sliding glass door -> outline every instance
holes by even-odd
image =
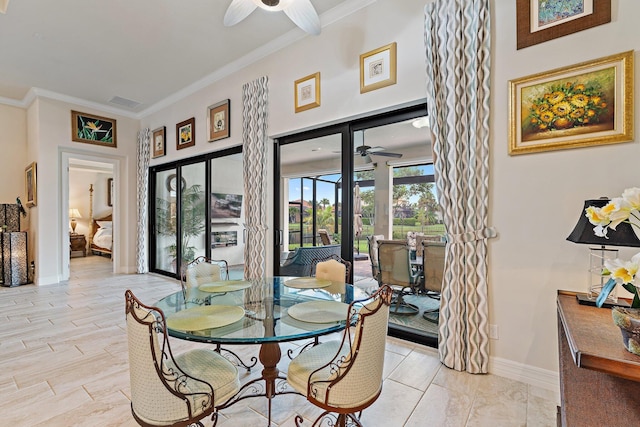
[[[240,279],[243,274],[243,260],[244,246],[242,222],[243,206],[243,180],[241,147],[235,148],[150,168],[150,187],[152,191],[150,199],[150,271],[177,277],[181,267],[199,256],[226,260],[231,267],[231,275]]]
[[[381,284],[377,271],[379,261],[377,251],[368,244],[372,235],[382,239],[400,241],[407,249],[407,264],[402,266],[415,280],[410,287],[405,288],[405,300],[416,307],[410,315],[391,312],[389,323],[390,331],[395,335],[433,345],[437,344],[439,293],[425,290],[420,254],[415,242],[443,240],[444,230],[436,201],[429,130],[425,126],[426,105],[417,105],[390,112],[281,138],[276,140],[275,207],[276,232],[275,239],[278,256],[274,258],[274,272],[287,271],[287,265],[301,256],[300,248],[339,245],[342,258],[352,262],[352,276],[349,281],[369,293],[374,292]],[[305,254],[314,253],[307,248]]]

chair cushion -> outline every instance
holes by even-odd
[[[287,374],[287,382],[297,391],[307,396],[307,389],[311,374],[315,370],[333,360],[340,348],[341,341],[334,340],[319,344],[306,350],[301,353],[290,362]],[[310,379],[314,381],[332,378],[336,376],[330,372],[330,368],[326,368],[316,374]],[[348,354],[348,345],[346,349],[342,354]]]
[[[215,406],[222,404],[237,392],[240,387],[240,383],[237,369],[233,364],[218,353],[208,349],[194,349],[181,354],[175,357],[176,364],[187,374],[211,384],[214,390]]]

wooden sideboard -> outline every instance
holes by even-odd
[[[559,414],[559,425],[567,427],[612,426],[625,426],[640,425],[640,357],[629,352],[624,348],[619,328],[613,324],[610,309],[578,304],[576,293],[565,291],[558,291],[557,304],[561,406]]]

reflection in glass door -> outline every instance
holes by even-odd
[[[181,193],[181,216],[180,227],[182,258],[182,265],[194,260],[197,256],[206,256],[206,209],[205,186],[205,162],[200,162],[181,167],[183,187]]]
[[[176,255],[177,241],[177,229],[176,225],[177,215],[177,169],[169,169],[171,170],[161,171],[156,174],[155,199],[155,267],[159,270],[176,273],[177,271]]]

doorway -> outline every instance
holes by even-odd
[[[100,263],[103,270],[108,261],[108,271],[117,272],[119,257],[115,245],[118,227],[118,188],[120,159],[100,156],[83,152],[69,151],[61,153],[61,192],[60,215],[62,221],[60,227],[61,236],[60,240],[63,246],[60,262],[61,280],[67,280],[72,272],[72,266],[82,263],[83,268],[90,268],[90,263]]]

